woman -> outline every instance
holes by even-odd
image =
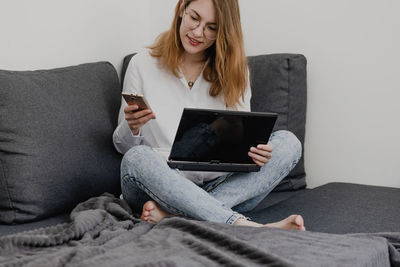
[[[244,52],[238,0],[180,0],[177,5],[171,29],[161,35],[149,49],[135,56],[129,65],[125,76],[124,91],[144,94],[151,108],[139,111],[137,106],[122,104],[119,119],[119,124],[114,133],[113,140],[118,151],[125,154],[121,166],[121,182],[123,196],[135,213],[141,214],[142,219],[155,224],[166,216],[177,215],[203,220],[239,225],[260,227],[265,226],[293,229],[305,230],[303,219],[300,215],[293,215],[279,222],[264,225],[253,222],[240,214],[254,208],[290,171],[297,163],[301,155],[301,144],[293,134],[287,131],[279,131],[272,134],[268,144],[250,148],[248,155],[261,168],[259,172],[247,173],[185,172],[168,168],[165,156],[171,148],[182,111],[184,107],[218,109],[250,110],[251,89],[249,85],[247,64]]]

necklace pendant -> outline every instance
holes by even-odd
[[[192,88],[194,84],[194,82],[193,81],[189,81],[188,84],[189,88]]]

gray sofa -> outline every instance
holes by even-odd
[[[111,136],[117,121],[121,88],[116,71],[110,63],[100,62],[58,69],[34,71],[0,71],[0,141],[0,234],[7,234],[68,221],[68,214],[75,205],[93,196],[108,192],[116,195],[120,194],[119,181],[119,165],[121,157],[112,146]],[[263,223],[279,219],[293,213],[298,213],[304,216],[309,230],[337,233],[400,231],[400,189],[340,183],[329,184],[310,190],[306,188],[303,157],[298,165],[282,182],[275,191],[262,202],[249,216],[255,220]],[[279,116],[275,129],[287,129],[295,133],[304,145],[306,104],[306,58],[297,54],[275,54],[249,57],[249,66],[251,73],[252,96],[251,105],[253,111],[277,112]],[[123,79],[127,65],[134,54],[125,57],[121,74]]]
[[[100,62],[51,70],[29,71],[0,71],[0,236],[54,225],[70,221],[70,212],[77,204],[106,192],[116,196],[120,195],[119,168],[121,157],[112,146],[112,134],[117,122],[121,88],[117,73],[112,64]],[[400,189],[343,183],[332,183],[307,190],[303,158],[296,167],[268,197],[254,210],[246,215],[258,222],[263,223],[279,220],[293,213],[303,214],[308,231],[342,234],[351,233],[400,232]],[[293,131],[304,145],[306,106],[306,58],[297,54],[274,54],[249,57],[249,66],[251,74],[252,96],[251,106],[253,111],[269,111],[279,113],[276,129],[285,129]],[[121,77],[123,78],[127,65],[134,55],[129,55],[124,60]]]

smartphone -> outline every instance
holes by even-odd
[[[143,110],[149,108],[151,108],[150,107],[143,95],[142,95],[131,93],[122,92],[122,95],[128,105],[132,105],[136,104],[139,108],[138,110]]]

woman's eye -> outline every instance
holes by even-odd
[[[198,18],[191,16],[191,19],[195,21],[198,21]]]
[[[217,30],[216,27],[209,26],[208,29],[212,31],[216,31]]]

